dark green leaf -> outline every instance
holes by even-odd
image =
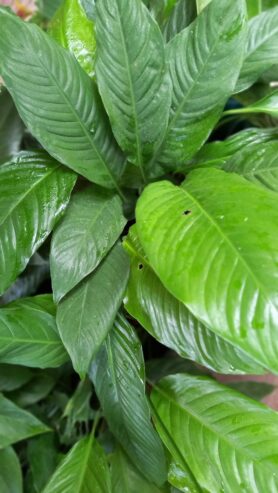
[[[4,292],[24,269],[32,255],[46,239],[66,207],[69,200],[71,191],[76,180],[75,174],[68,170],[44,153],[40,152],[21,153],[12,162],[0,167],[0,225],[1,229],[0,244],[1,249],[0,262],[0,295]]]
[[[18,152],[20,148],[20,145],[23,133],[23,125],[20,119],[9,93],[5,90],[1,91],[0,87],[0,105],[1,109],[0,122],[0,164],[4,163],[8,159],[14,154]]]
[[[137,207],[137,228],[140,240],[152,266],[168,290],[190,309],[189,310],[211,330],[248,354],[253,359],[274,372],[278,372],[278,341],[277,332],[278,302],[277,298],[278,280],[276,273],[278,261],[277,254],[278,223],[277,200],[276,194],[249,183],[240,176],[213,169],[193,171],[180,188],[165,181],[150,185],[144,190]]]
[[[261,99],[250,105],[242,108],[235,109],[229,110],[224,113],[226,115],[243,114],[264,113],[272,116],[278,118],[278,89],[277,91],[272,92]]]
[[[1,493],[23,493],[22,479],[22,475],[21,470],[20,463],[16,454],[12,447],[10,447],[0,450],[0,489]]]
[[[27,383],[22,387],[9,393],[9,397],[14,403],[20,407],[25,408],[30,406],[40,401],[46,397],[50,393],[54,387],[56,382],[55,375],[48,372],[39,372],[37,371],[31,381]]]
[[[37,296],[37,297],[22,299],[14,302],[0,309],[0,361],[6,363],[11,363],[40,368],[55,367],[59,366],[67,360],[67,355],[57,332],[55,320],[55,308],[50,295]]]
[[[111,328],[123,298],[128,278],[129,270],[129,264],[128,257],[120,244],[116,244],[111,251],[95,271],[86,278],[64,298],[58,306],[57,319],[57,323],[62,340],[70,355],[75,369],[78,373],[82,375],[86,374],[93,356],[97,353],[108,332]]]
[[[227,383],[228,387],[229,387],[242,393],[251,398],[259,401],[269,394],[273,391],[275,387],[269,384],[263,382],[249,381],[238,381],[234,382],[229,382]]]
[[[33,483],[36,493],[40,493],[49,480],[55,469],[58,463],[58,451],[55,442],[55,437],[53,433],[46,434],[36,437],[28,441],[27,450],[27,455],[32,477]]]
[[[144,371],[144,363],[141,345],[135,332],[123,316],[119,315],[103,346],[92,364],[90,374],[92,379],[105,416],[111,430],[130,458],[148,480],[159,485],[163,484],[166,478],[165,462],[163,449],[160,442],[151,425],[149,408],[145,394]]]
[[[84,278],[95,269],[111,248],[118,238],[125,225],[126,221],[123,215],[121,201],[119,197],[97,188],[89,188],[73,196],[66,212],[65,216],[54,233],[51,246],[51,254],[50,258],[52,285],[55,300],[58,301]]]
[[[0,44],[1,74],[23,120],[32,133],[48,151],[52,155],[60,161],[92,181],[108,188],[118,188],[117,182],[123,170],[124,164],[124,158],[114,142],[95,84],[80,66],[73,55],[60,46],[39,28],[32,24],[25,23],[5,10],[0,8],[1,35]]]
[[[21,367],[22,366],[4,364],[0,364],[0,392],[10,392],[16,390],[24,385],[30,381],[33,377],[33,373],[27,368]]]

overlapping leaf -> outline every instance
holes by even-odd
[[[0,489],[1,493],[22,493],[23,491],[22,476],[20,463],[16,453],[11,446],[0,450],[0,465],[1,463],[0,472]]]
[[[1,109],[0,122],[0,164],[4,163],[6,160],[19,151],[21,141],[23,133],[23,125],[21,121],[11,98],[7,91],[3,90],[0,95],[0,105]]]
[[[195,18],[197,14],[196,7],[196,0],[179,0],[174,6],[169,17],[165,23],[163,27],[163,33],[164,37],[167,42],[171,40],[174,36],[180,32],[190,24]]]
[[[10,14],[4,9],[0,9],[1,34],[0,45],[1,74],[23,120],[32,133],[53,156],[91,181],[108,188],[118,188],[117,182],[123,170],[124,160],[114,141],[95,85],[90,78],[82,69],[74,56],[61,47],[38,27],[33,24],[27,24]]]
[[[205,377],[193,377],[182,373],[162,380],[153,392],[151,398],[155,411],[157,428],[166,445],[180,465],[189,466],[201,486],[200,490],[218,492],[224,491],[228,493],[261,493],[267,491],[274,493],[278,491],[277,437],[278,421],[277,413],[254,401]]]
[[[125,306],[128,312],[143,325],[146,330],[160,342],[166,346],[171,348],[183,357],[194,361],[208,368],[221,373],[251,373],[255,374],[262,373],[263,369],[240,350],[216,335],[195,318],[185,305],[172,296],[165,288],[150,266],[138,239],[136,231],[133,226],[124,244],[131,258],[131,273],[125,299]]]
[[[23,153],[11,163],[1,166],[0,173],[0,295],[4,292],[24,269],[30,258],[45,240],[66,207],[69,200],[71,191],[76,180],[76,175],[55,161],[46,154],[41,152],[34,152],[30,153]]]
[[[68,357],[57,332],[55,320],[55,308],[50,295],[42,295],[31,298],[27,298],[16,301],[0,309],[0,359],[1,363],[19,364],[31,367],[38,367],[43,368],[59,366],[66,361]]]
[[[274,372],[278,372],[277,299],[278,280],[276,275],[278,262],[277,253],[278,226],[277,199],[275,194],[252,184],[239,176],[214,169],[192,171],[180,189],[165,181],[148,186],[139,200],[137,208],[137,228],[140,240],[152,266],[167,289],[190,309],[193,314],[215,333],[240,348],[261,364]]]
[[[163,484],[166,478],[165,462],[163,449],[150,421],[150,412],[145,394],[144,373],[144,363],[141,345],[134,330],[123,317],[119,315],[103,346],[91,366],[90,375],[92,379],[105,416],[110,428],[130,458],[148,480],[159,485]]]

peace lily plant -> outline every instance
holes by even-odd
[[[269,0],[87,0],[39,1],[32,19],[26,23],[7,7],[0,7],[0,73],[2,80],[0,127],[0,493],[278,493],[278,414],[258,401],[272,389],[265,384],[248,382],[224,386],[215,379],[215,372],[226,375],[278,374],[278,90],[278,2]]]

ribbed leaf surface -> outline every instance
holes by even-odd
[[[169,169],[178,169],[198,150],[208,137],[219,117],[226,101],[232,92],[240,70],[245,36],[245,27],[244,16],[245,6],[243,0],[221,0],[223,1],[213,0],[208,7],[197,18],[193,23],[176,36],[168,45],[167,54],[171,79],[173,86],[173,97],[168,128],[162,143],[158,148],[152,161],[160,163],[162,167]]]
[[[167,42],[171,40],[174,36],[180,32],[190,24],[195,18],[197,14],[196,5],[196,0],[178,0],[174,6],[168,19],[163,27],[163,33],[164,37]]]
[[[153,392],[151,398],[157,416],[155,421],[160,435],[181,467],[183,463],[188,464],[204,491],[232,493],[262,493],[267,492],[276,493],[278,489],[278,417],[276,413],[263,405],[252,400],[205,377],[193,377],[182,373],[162,380]]]
[[[100,446],[93,438],[88,436],[75,444],[55,471],[49,482],[44,489],[42,493],[111,493],[111,484],[108,465],[103,449]]]
[[[148,332],[160,342],[175,351],[184,358],[190,359],[204,366],[220,373],[247,373],[254,374],[263,373],[263,369],[240,350],[209,330],[188,310],[186,306],[171,295],[165,288],[150,266],[139,241],[136,231],[133,226],[125,242],[125,247],[131,258],[131,273],[124,302],[127,310]]]
[[[25,268],[30,258],[45,240],[66,207],[69,200],[71,191],[76,180],[75,174],[68,170],[44,153],[35,152],[19,154],[19,158],[0,168],[0,291],[1,295]]]
[[[38,367],[42,368],[55,367],[59,366],[65,362],[68,358],[67,354],[58,335],[55,320],[55,308],[50,295],[41,295],[31,298],[27,298],[16,301],[0,309],[0,361],[4,363],[19,364],[31,367]]]
[[[145,394],[144,371],[144,363],[141,345],[134,330],[123,317],[119,315],[103,346],[91,366],[90,375],[92,379],[105,416],[110,428],[130,458],[148,480],[159,485],[163,484],[166,478],[165,462],[163,449],[150,421],[150,412]]]
[[[277,265],[278,218],[276,194],[255,186],[239,176],[214,169],[192,171],[180,189],[167,182],[162,182],[148,186],[139,200],[137,211],[137,225],[139,237],[152,266],[166,287],[176,297],[185,304],[196,317],[217,334],[243,350],[263,365],[278,373],[278,338]]]
[[[129,271],[129,260],[127,255],[120,244],[116,244],[99,266],[96,271],[88,276],[73,290],[64,298],[58,306],[57,319],[58,328],[63,342],[71,357],[75,369],[79,374],[83,375],[87,372],[92,359],[99,349],[107,334],[112,326],[118,310],[122,302],[128,279]]]
[[[96,71],[99,88],[106,109],[110,118],[114,133],[120,145],[128,155],[130,160],[142,169],[142,174],[145,161],[149,158],[155,146],[159,143],[166,129],[171,99],[170,76],[166,73],[166,69],[163,40],[160,30],[141,0],[103,0],[96,4],[96,24],[97,52]]]
[[[123,170],[123,157],[116,145],[109,129],[109,125],[99,98],[96,87],[89,77],[82,69],[74,56],[61,47],[38,27],[33,24],[28,24],[0,9],[1,34],[0,45],[1,73],[23,120],[33,134],[49,152],[60,161],[92,181],[108,188],[118,188],[117,181]]]
[[[121,201],[119,197],[96,187],[94,188],[89,188],[74,195],[66,212],[65,216],[55,231],[52,239],[50,260],[51,272],[52,286],[55,298],[58,301],[85,277],[93,271],[105,256],[118,238],[125,225],[126,221],[123,215]]]

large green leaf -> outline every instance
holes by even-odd
[[[237,153],[224,165],[223,169],[229,172],[238,173],[248,180],[258,185],[262,186],[275,192],[278,192],[278,141],[273,141],[262,144],[257,144],[242,150],[243,151]]]
[[[22,153],[10,163],[0,167],[0,247],[1,251],[0,258],[0,295],[4,292],[24,269],[32,255],[46,239],[66,207],[69,200],[71,191],[74,185],[76,178],[75,174],[68,170],[44,153],[40,152]]]
[[[123,215],[121,201],[119,197],[103,190],[96,188],[89,188],[73,196],[65,215],[55,231],[52,240],[50,261],[52,285],[55,299],[58,301],[84,278],[94,270],[105,256],[118,238],[125,225],[126,221]]]
[[[32,133],[50,153],[60,161],[92,181],[108,188],[118,188],[117,181],[123,171],[124,160],[113,139],[95,84],[79,65],[74,56],[54,41],[37,26],[25,23],[5,10],[0,8],[1,35],[0,44],[0,60],[1,74],[23,120]]]
[[[217,383],[206,377],[194,377],[184,374],[179,374],[162,380],[153,392],[151,398],[155,411],[157,428],[166,445],[181,466],[188,464],[204,491],[232,493],[262,493],[267,492],[276,493],[278,489],[278,464],[277,460],[278,452],[278,414],[267,407]]]
[[[197,18],[193,23],[177,35],[173,39],[168,45],[167,52],[170,73],[173,85],[173,96],[169,124],[164,138],[161,144],[157,149],[151,163],[158,162],[162,168],[179,170],[187,159],[191,158],[206,140],[220,116],[227,99],[233,91],[240,69],[245,36],[245,8],[243,0],[221,0],[223,1],[213,0],[208,7]]]
[[[162,485],[166,478],[165,462],[163,448],[150,422],[150,412],[145,394],[144,369],[144,363],[141,345],[134,330],[121,314],[119,315],[103,346],[92,363],[90,374],[92,379],[106,419],[112,432],[116,437],[130,458],[148,480],[158,485]]]
[[[92,435],[78,441],[68,453],[65,458],[55,471],[49,482],[43,490],[43,493],[111,493],[111,483],[108,465],[104,452]]]
[[[249,21],[248,26],[248,35],[244,61],[236,87],[235,92],[239,92],[244,90],[251,86],[259,77],[262,73],[268,69],[273,65],[278,63],[278,5],[274,8],[263,12]]]
[[[111,328],[123,298],[128,278],[129,270],[129,264],[128,257],[120,244],[116,244],[111,251],[95,271],[87,277],[63,299],[58,306],[57,317],[57,322],[61,338],[70,355],[74,367],[77,372],[82,375],[86,373],[93,357],[98,351],[108,332]]]
[[[14,302],[0,309],[0,361],[3,363],[19,364],[31,367],[38,367],[43,368],[59,366],[68,359],[66,352],[58,335],[55,320],[55,308],[50,295],[42,295],[31,298],[22,299]]]
[[[247,8],[247,10],[249,18],[258,15],[263,11],[277,6],[277,0],[246,0]]]
[[[97,15],[96,20],[97,55],[96,72],[100,92],[110,119],[115,136],[121,146],[127,154],[130,160],[140,167],[144,176],[144,163],[150,158],[155,147],[164,135],[167,126],[171,97],[170,78],[166,71],[163,39],[160,30],[141,0],[103,0],[96,4]]]
[[[250,183],[240,176],[215,169],[202,169],[191,172],[180,189],[166,181],[148,186],[139,200],[137,208],[137,228],[140,240],[152,266],[168,290],[189,308],[191,312],[209,328],[217,334],[243,350],[259,363],[277,373],[278,369],[278,340],[277,333],[278,301],[276,295],[278,287],[277,267],[278,263],[277,252],[278,228],[277,195]]]
[[[245,114],[264,113],[272,116],[278,118],[278,90],[276,90],[267,95],[258,101],[245,107],[241,108],[233,109],[225,111],[225,115]]]
[[[0,164],[5,162],[8,158],[19,151],[21,141],[23,133],[23,125],[20,119],[9,93],[5,90],[1,91],[0,89],[0,105],[1,109],[0,122]]]
[[[61,6],[55,14],[49,26],[48,31],[51,36],[59,43],[73,53],[83,69],[88,73],[90,77],[94,76],[95,55],[96,47],[96,43],[94,35],[94,26],[93,21],[89,20],[82,6],[81,0],[64,0]]]
[[[52,433],[48,433],[29,439],[27,445],[27,456],[32,478],[34,488],[37,493],[41,493],[44,487],[47,483],[55,470],[58,463],[58,450],[56,444],[56,436]]]
[[[32,379],[33,375],[32,371],[30,369],[19,366],[18,365],[0,364],[0,392],[10,392],[16,390],[21,387],[27,383]]]
[[[19,460],[15,452],[12,447],[7,447],[7,448],[0,450],[0,489],[1,493],[23,493],[22,477],[21,468]]]
[[[240,350],[209,330],[187,309],[185,305],[172,296],[165,288],[152,269],[140,244],[136,231],[133,226],[125,242],[125,247],[131,258],[131,272],[126,295],[124,300],[127,311],[154,337],[160,342],[175,351],[184,358],[191,359],[204,366],[220,373],[246,373],[255,374],[262,373],[263,369]]]
[[[27,411],[21,409],[12,402],[0,394],[0,449],[32,436],[50,431],[48,427]]]
[[[167,42],[189,25],[195,18],[197,14],[196,7],[196,0],[179,0],[175,5],[172,10],[170,15],[163,27],[163,33],[164,37]]]

